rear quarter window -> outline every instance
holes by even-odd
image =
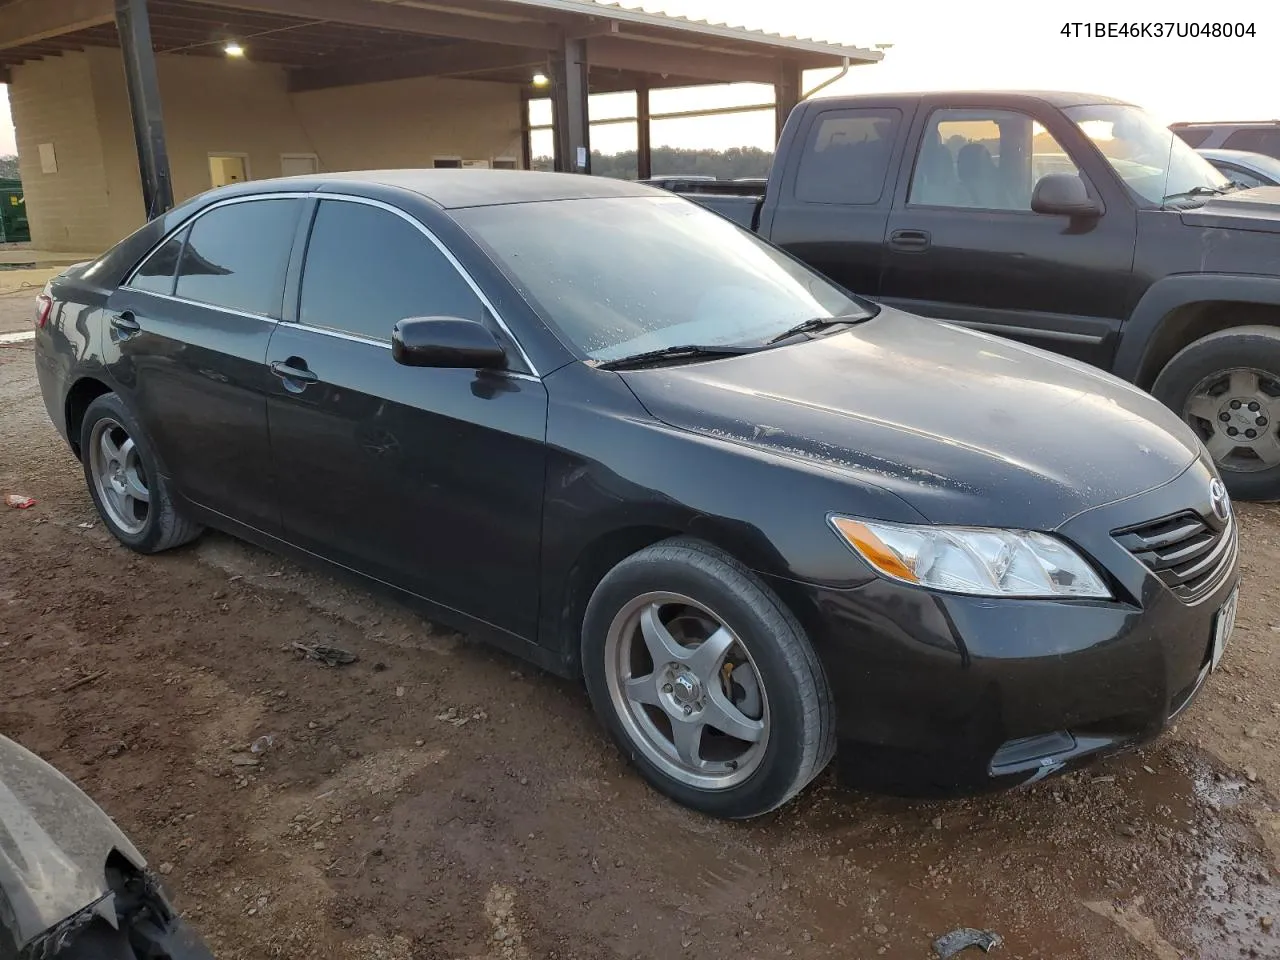
[[[798,170],[795,191],[798,200],[821,203],[868,205],[878,203],[883,193],[893,147],[901,121],[901,112],[893,109],[850,109],[822,111],[815,119],[808,133]]]
[[[1199,147],[1207,140],[1211,133],[1211,130],[1207,128],[1199,128],[1197,129],[1179,129],[1175,130],[1176,134],[1185,142],[1193,148]]]

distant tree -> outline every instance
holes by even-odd
[[[14,155],[0,156],[0,179],[15,179],[19,178],[18,156]]]
[[[736,147],[725,150],[658,147],[652,149],[652,164],[654,177],[712,176],[723,179],[767,177],[773,158],[772,152],[753,147]],[[637,173],[637,152],[632,150],[607,155],[597,151],[592,152],[592,171],[595,175],[635,180]],[[553,170],[552,157],[534,157],[533,170]]]

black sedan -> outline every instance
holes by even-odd
[[[239,184],[197,197],[50,284],[37,303],[36,361],[48,413],[82,463],[89,490],[107,526],[126,546],[148,554],[193,540],[205,526],[361,576],[423,606],[430,615],[585,684],[600,718],[648,781],[680,802],[723,817],[757,816],[792,798],[839,753],[841,772],[860,785],[911,793],[971,791],[1035,780],[1087,757],[1149,739],[1190,702],[1217,663],[1235,620],[1238,535],[1224,489],[1196,435],[1149,395],[1092,368],[1013,343],[874,305],[844,292],[764,241],[687,201],[648,187],[600,178],[514,172],[390,171]]]

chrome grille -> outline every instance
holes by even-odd
[[[1186,511],[1173,516],[1112,532],[1113,537],[1154,573],[1183,601],[1193,602],[1210,592],[1220,583],[1223,574],[1230,566],[1236,551],[1236,531],[1233,518],[1221,529],[1216,529],[1193,511]]]

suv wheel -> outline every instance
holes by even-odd
[[[1151,390],[1154,396],[1179,413],[1204,442],[1232,495],[1243,500],[1280,500],[1280,331],[1263,325],[1227,329],[1198,340],[1180,351],[1159,374]]]
[[[821,772],[834,754],[834,720],[827,680],[802,627],[764,583],[731,557],[698,540],[674,539],[654,545],[627,558],[606,575],[593,593],[584,620],[582,651],[586,683],[594,708],[618,744],[651,784],[681,803],[718,817],[745,818],[763,814],[787,802]]]
[[[89,492],[105,525],[121,543],[140,553],[157,553],[186,543],[198,537],[202,528],[178,514],[166,481],[157,468],[156,460],[140,426],[117,394],[109,393],[96,398],[85,412],[81,432],[81,457]]]

